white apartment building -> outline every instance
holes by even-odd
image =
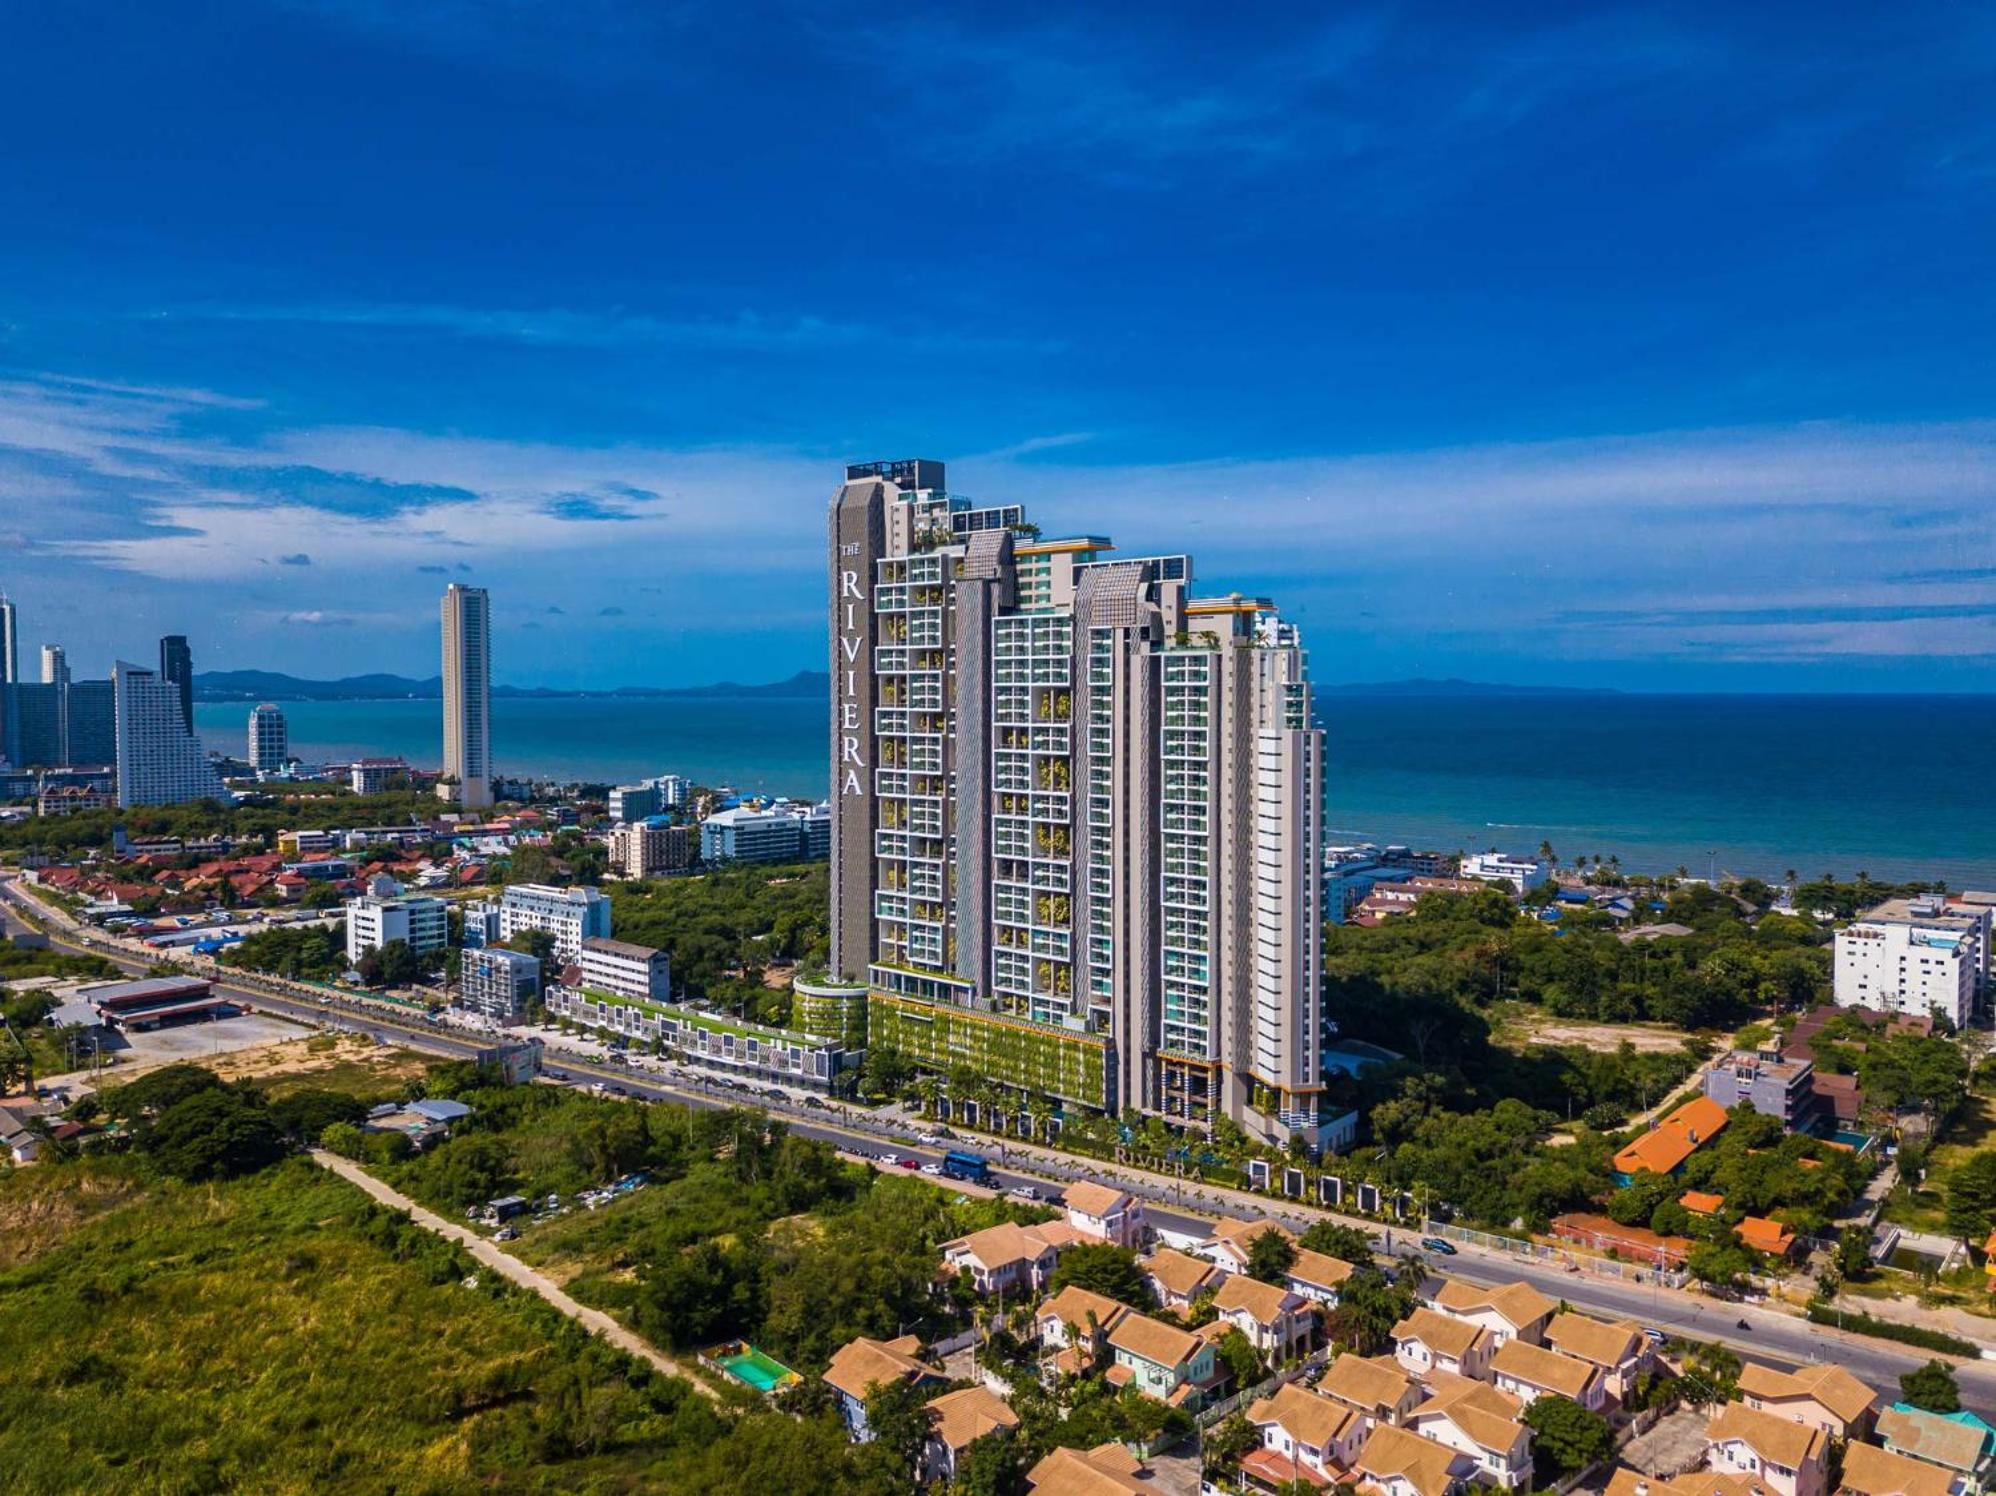
[[[505,887],[498,908],[498,940],[504,943],[525,930],[544,930],[554,936],[554,956],[559,965],[578,962],[583,942],[593,937],[609,937],[611,925],[610,901],[596,888],[521,884]]]
[[[178,685],[162,679],[155,670],[120,661],[112,667],[118,806],[122,807],[186,803],[211,797],[230,805],[234,801],[198,738],[189,729],[183,716]]]
[[[1460,876],[1464,878],[1509,882],[1520,897],[1545,883],[1550,873],[1545,862],[1534,857],[1523,857],[1492,851],[1465,856],[1461,861]]]
[[[349,964],[357,964],[368,949],[380,950],[393,940],[402,940],[414,951],[441,949],[447,944],[447,906],[443,900],[426,896],[369,896],[349,900],[345,906],[346,952]]]
[[[408,766],[404,758],[363,758],[355,761],[348,766],[349,785],[355,795],[370,795],[380,793],[386,789],[392,777],[407,772]]]
[[[289,759],[288,730],[284,713],[274,703],[262,703],[253,708],[248,718],[247,739],[248,758],[252,767],[260,776],[282,772]]]
[[[669,958],[663,950],[599,936],[582,940],[579,961],[582,987],[617,996],[654,1002],[669,1002],[671,994]]]
[[[1984,982],[1991,938],[1991,908],[1986,905],[1956,905],[1936,894],[1881,903],[1835,934],[1833,998],[1838,1005],[1922,1017],[1938,1012],[1957,1029],[1969,1023]]]
[[[1115,1113],[1128,1107],[1205,1129],[1225,1116],[1267,1141],[1320,1143],[1323,1015],[1319,989],[1323,762],[1300,635],[1266,598],[1195,595],[1187,555],[1118,558],[1104,537],[1041,538],[1016,506],[978,508],[945,492],[942,464],[922,459],[852,466],[831,504],[833,976],[868,986],[869,1035],[940,1071],[966,1064],[1004,1085]]]
[[[626,879],[642,879],[691,867],[698,849],[698,828],[647,824],[644,820],[615,826],[609,836],[609,860],[613,870]]]
[[[466,1011],[478,1014],[502,1025],[516,1023],[524,1016],[526,1004],[539,995],[540,963],[533,955],[496,948],[468,948],[461,953],[460,974],[454,1004]]]

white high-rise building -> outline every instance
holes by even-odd
[[[233,799],[199,741],[183,720],[178,686],[161,679],[155,671],[120,661],[114,665],[112,676],[118,801],[119,807],[181,803],[209,797],[233,804]]]
[[[596,888],[518,884],[506,886],[499,902],[498,939],[504,943],[525,930],[544,930],[554,936],[554,957],[557,965],[577,963],[584,940],[598,937],[607,938],[611,931],[611,902]]]
[[[260,775],[281,773],[289,759],[288,730],[285,714],[273,703],[264,703],[255,706],[249,716],[247,738],[248,756],[252,767]]]
[[[19,682],[18,624],[15,603],[0,595],[0,685],[11,685]]]
[[[1103,537],[1042,538],[1017,506],[978,508],[945,492],[941,463],[918,460],[853,466],[831,504],[833,976],[865,987],[869,1038],[943,1072],[965,1065],[1022,1095],[1042,1092],[1111,1113],[1130,1108],[1203,1129],[1226,1117],[1269,1141],[1322,1141],[1321,854],[1322,752],[1299,634],[1266,598],[1194,595],[1189,556],[1116,557]]]
[[[66,660],[66,650],[60,645],[45,644],[41,648],[41,680],[43,684],[66,686],[70,683],[70,672]]]
[[[414,952],[441,949],[447,944],[448,919],[445,901],[430,896],[367,896],[349,900],[345,906],[346,953],[349,964],[357,964],[368,949],[380,950],[394,940],[403,940]]]
[[[443,777],[438,793],[474,810],[492,805],[490,722],[490,613],[487,589],[452,583],[442,601]]]
[[[1939,895],[1887,900],[1835,933],[1833,991],[1835,1004],[1915,1017],[1926,1017],[1938,1013],[1959,1030],[1969,1023],[1986,974],[1991,937],[1991,907],[1953,904]]]

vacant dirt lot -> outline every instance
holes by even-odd
[[[1506,1046],[1519,1049],[1534,1045],[1558,1047],[1577,1046],[1604,1052],[1616,1051],[1626,1041],[1639,1051],[1677,1051],[1686,1037],[1682,1032],[1658,1026],[1631,1024],[1616,1024],[1554,1019],[1531,1014],[1514,1014],[1507,1019],[1498,1037]]]
[[[349,1078],[374,1080],[385,1086],[423,1074],[427,1061],[412,1052],[379,1045],[362,1035],[317,1035],[228,1053],[203,1062],[227,1080],[245,1079],[298,1081],[325,1080],[338,1071],[343,1084]]]

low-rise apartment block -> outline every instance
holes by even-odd
[[[711,863],[731,861],[789,862],[826,859],[830,855],[832,819],[829,805],[807,805],[795,802],[780,801],[765,807],[741,806],[718,812],[701,824],[701,860]]]
[[[525,884],[506,886],[498,903],[499,941],[508,941],[526,930],[544,930],[554,937],[554,957],[560,965],[578,962],[583,941],[595,937],[608,938],[611,932],[610,901],[596,888]]]
[[[747,1022],[688,1007],[613,996],[585,988],[549,987],[545,1004],[550,1014],[600,1031],[620,1035],[639,1045],[653,1045],[695,1067],[826,1091],[854,1054],[837,1041]]]
[[[686,870],[694,864],[698,849],[698,832],[693,828],[640,820],[616,826],[609,836],[609,859],[611,867],[623,878],[638,880]]]
[[[445,948],[448,937],[447,907],[441,899],[418,895],[388,897],[368,896],[350,900],[345,907],[346,956],[350,964],[357,964],[369,949],[378,950],[395,940],[405,941],[411,950],[421,952]]]
[[[577,962],[583,987],[616,997],[666,1003],[671,997],[670,964],[666,951],[597,935],[582,940]]]
[[[1493,851],[1473,854],[1463,858],[1460,865],[1461,876],[1468,879],[1507,882],[1520,897],[1544,884],[1549,876],[1549,869],[1544,861],[1534,857],[1513,856]]]
[[[478,1014],[502,1025],[516,1024],[524,1018],[527,1005],[540,995],[540,963],[534,956],[497,947],[466,949],[460,953],[459,978],[455,994],[456,1005],[467,1012]]]
[[[1704,1075],[1703,1094],[1728,1111],[1740,1104],[1750,1105],[1757,1113],[1777,1120],[1789,1131],[1807,1131],[1819,1116],[1812,1061],[1783,1058],[1779,1051],[1737,1051],[1716,1059]]]
[[[1952,904],[1937,894],[1884,901],[1835,934],[1833,995],[1836,1004],[1920,1017],[1938,1014],[1957,1029],[1968,1025],[1981,993],[1988,968],[1992,909],[1987,905]]]

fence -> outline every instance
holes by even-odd
[[[1587,1255],[1549,1244],[1477,1231],[1459,1226],[1427,1221],[1423,1229],[1429,1234],[1450,1240],[1456,1240],[1530,1260],[1572,1268],[1587,1274],[1637,1284],[1652,1284],[1678,1289],[1689,1281],[1689,1274],[1681,1270],[1663,1269],[1650,1265]]]

